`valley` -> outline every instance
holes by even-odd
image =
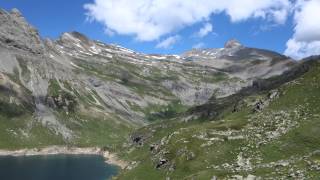
[[[118,173],[115,179],[266,179],[315,179],[320,176],[320,130],[320,57],[314,56],[298,61],[272,51],[247,47],[234,39],[226,42],[225,47],[216,49],[193,49],[180,55],[164,55],[139,53],[114,44],[106,44],[89,38],[78,32],[63,33],[58,39],[42,39],[36,29],[30,25],[17,8],[9,12],[0,9],[0,149],[11,152],[22,149],[44,149],[51,147],[90,148],[95,147],[100,148],[102,152],[109,153],[129,164]]]

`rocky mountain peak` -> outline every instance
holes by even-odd
[[[13,8],[10,13],[10,14],[15,16],[18,17],[23,17],[21,12],[17,9],[15,8]]]
[[[224,47],[227,48],[233,48],[242,47],[243,46],[239,41],[235,39],[232,39],[226,42]]]
[[[62,34],[58,41],[65,46],[83,46],[88,46],[92,45],[92,42],[84,35],[78,32],[74,31],[70,32],[67,32]]]
[[[86,42],[90,41],[86,36],[76,31],[71,31],[73,32],[67,32],[62,34],[60,38],[61,40],[65,40],[78,41]]]
[[[19,10],[15,9],[12,9],[10,13],[4,10],[0,10],[0,43],[16,48],[22,49],[31,52],[36,53],[38,54],[43,52],[44,47],[41,39],[37,30],[27,22]]]

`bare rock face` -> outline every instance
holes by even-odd
[[[14,8],[11,12],[7,12],[5,11],[0,9],[0,40],[1,44],[5,44],[14,48],[21,49],[34,53],[38,54],[43,53],[44,49],[44,47],[39,35],[38,31],[33,27],[27,23],[25,19],[22,15],[19,10],[15,9]]]
[[[230,40],[226,42],[224,47],[227,48],[235,48],[242,47],[242,45],[238,40],[234,39]]]

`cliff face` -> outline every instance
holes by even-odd
[[[0,41],[6,45],[7,46],[24,50],[29,51],[36,54],[40,54],[44,52],[44,47],[39,35],[38,31],[33,27],[27,23],[27,22],[20,12],[16,9],[14,9],[10,12],[7,12],[3,10],[0,10],[0,24],[1,22],[0,31]]]

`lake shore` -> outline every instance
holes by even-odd
[[[124,161],[119,159],[116,155],[107,151],[102,150],[102,149],[97,147],[87,148],[68,147],[62,146],[49,146],[51,147],[39,148],[28,149],[12,150],[13,151],[7,150],[0,150],[0,156],[28,156],[49,155],[57,155],[61,154],[70,155],[100,155],[104,157],[106,163],[118,166],[122,169],[125,169],[128,165],[128,163]]]

